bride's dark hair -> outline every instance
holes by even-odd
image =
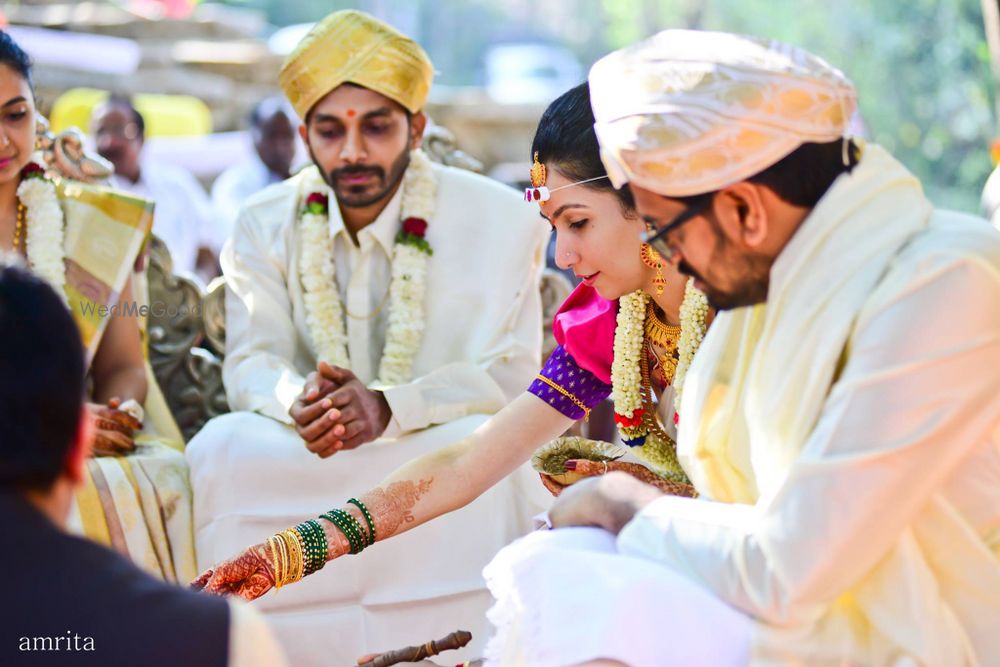
[[[31,76],[31,60],[27,54],[11,37],[7,32],[0,30],[0,63],[8,66],[26,80],[29,85],[33,88]]]
[[[540,161],[559,172],[570,181],[577,182],[607,175],[599,155],[599,146],[593,126],[594,118],[590,102],[588,86],[586,82],[569,90],[550,104],[540,119],[532,145],[530,157],[537,152]],[[610,192],[618,198],[625,214],[635,214],[635,203],[627,186],[616,191],[607,178],[588,183],[581,187]]]

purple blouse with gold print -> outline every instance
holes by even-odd
[[[591,409],[611,394],[611,371],[618,302],[602,299],[593,288],[580,284],[566,300],[554,318],[553,333],[559,343],[528,390],[564,415],[576,420],[587,417]]]

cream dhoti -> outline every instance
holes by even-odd
[[[423,642],[461,628],[473,632],[473,641],[463,652],[446,654],[447,665],[481,655],[488,632],[485,614],[491,600],[480,571],[499,549],[529,529],[528,519],[548,504],[547,494],[527,465],[464,508],[366,549],[361,555],[337,559],[299,585],[272,592],[254,603],[266,614],[293,664],[349,664],[364,653]],[[399,465],[401,450],[415,458],[468,436],[487,417],[474,415],[396,439],[381,439],[323,461],[309,452],[290,426],[252,413],[235,413],[213,420],[188,449],[195,500],[196,545],[201,570],[276,532],[343,503],[345,499],[371,489]]]

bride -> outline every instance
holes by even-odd
[[[553,102],[542,116],[533,143],[532,187],[525,192],[527,200],[538,204],[541,216],[557,236],[556,261],[561,268],[572,269],[582,281],[555,316],[554,331],[558,345],[529,389],[464,440],[408,463],[363,496],[273,536],[201,574],[192,585],[213,593],[232,593],[251,600],[316,571],[328,561],[352,553],[466,505],[531,457],[538,447],[562,434],[576,420],[587,418],[592,407],[611,395],[615,405],[615,419],[624,440],[649,467],[620,461],[596,466],[586,460],[570,460],[565,466],[586,475],[621,469],[674,494],[693,495],[674,453],[677,394],[683,375],[707,327],[708,307],[705,298],[639,239],[644,229],[628,189],[614,191],[600,161],[587,85],[582,83]],[[321,373],[310,377],[306,389],[320,394],[338,381],[338,370],[321,366]],[[547,479],[547,486],[557,494],[559,485]],[[321,401],[311,408],[321,415]]]

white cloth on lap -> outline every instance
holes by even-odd
[[[362,654],[418,644],[463,628],[472,632],[475,639],[464,652],[447,652],[442,665],[480,657],[489,628],[484,615],[491,601],[481,574],[483,566],[507,543],[530,530],[530,517],[551,502],[534,472],[525,465],[468,506],[367,549],[361,554],[331,561],[322,571],[253,603],[266,616],[292,664],[351,664]],[[323,460],[310,453],[291,427],[254,413],[240,412],[213,419],[188,447],[195,501],[195,530],[199,568],[204,569],[279,531],[338,506],[378,484],[406,458],[417,457],[466,437],[488,417],[477,414],[393,440],[381,439]]]
[[[487,646],[487,666],[528,665],[539,667],[573,665],[601,658],[620,661],[632,667],[675,665],[745,665],[749,660],[751,623],[748,618],[723,603],[705,589],[667,567],[648,561],[619,554],[613,534],[594,528],[573,528],[536,532],[504,548],[483,571],[496,602],[487,615],[497,630]]]

